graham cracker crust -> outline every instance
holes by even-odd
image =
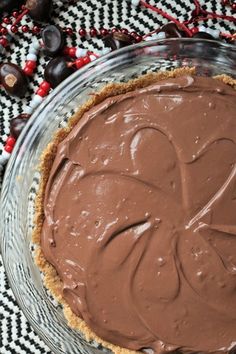
[[[36,244],[35,258],[35,262],[44,275],[44,286],[49,289],[51,293],[54,297],[63,307],[64,314],[70,327],[80,331],[88,342],[93,340],[114,352],[116,354],[133,354],[137,352],[128,349],[122,348],[111,343],[105,341],[97,336],[88,326],[83,320],[74,314],[67,303],[62,296],[62,283],[53,266],[49,264],[45,258],[40,245],[40,237],[44,219],[44,215],[43,204],[46,186],[54,159],[55,158],[58,144],[65,138],[79,121],[84,114],[94,106],[100,103],[106,98],[126,93],[137,89],[146,87],[152,84],[165,79],[179,77],[188,74],[192,75],[195,74],[195,68],[185,67],[169,71],[153,73],[149,73],[126,83],[112,83],[107,85],[98,92],[94,93],[90,99],[78,109],[78,110],[70,119],[66,128],[59,129],[52,140],[46,148],[41,157],[41,162],[39,168],[41,175],[41,179],[38,193],[35,202],[35,217],[34,222],[35,226],[32,237],[33,244]],[[220,75],[213,77],[231,86],[236,90],[236,80],[226,75]]]

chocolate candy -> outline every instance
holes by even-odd
[[[52,25],[48,25],[43,29],[42,33],[42,37],[45,53],[50,56],[54,56],[60,52],[64,45],[65,40],[64,35],[64,34],[58,26]]]
[[[28,82],[27,78],[25,74],[18,66],[14,64],[9,62],[10,63],[3,63],[0,67],[0,81],[3,86],[9,95],[20,97],[24,96],[27,90]]]
[[[13,136],[16,140],[24,128],[27,122],[30,117],[30,115],[28,114],[20,114],[20,115],[12,119],[11,118],[10,125],[10,132],[11,136]]]
[[[185,32],[180,29],[175,23],[171,22],[167,24],[162,26],[158,32],[158,33],[162,33],[162,31],[165,35],[165,38],[178,38],[185,37]]]
[[[111,48],[111,50],[116,50],[117,48],[117,46],[112,34],[109,34],[103,38],[103,40],[105,47]]]
[[[132,42],[131,37],[127,34],[119,32],[114,32],[113,34],[113,38],[114,40],[119,42],[119,48],[124,47],[128,45],[132,44]]]
[[[14,9],[20,8],[18,7],[23,4],[23,1],[21,0],[1,0],[0,3],[0,17],[3,11],[4,12],[9,12],[13,10]]]
[[[132,44],[132,40],[130,36],[124,33],[122,33],[117,31],[112,34],[107,35],[103,40],[106,47],[110,48],[113,50],[115,50],[129,45]]]
[[[206,32],[200,32],[196,33],[193,37],[194,38],[199,38],[213,40],[215,39],[212,35]]]
[[[202,39],[212,40],[216,39],[210,34],[206,32],[202,31],[200,31],[193,36],[194,39],[199,39],[198,41],[194,42],[193,43],[192,48],[189,52],[189,57],[193,56],[194,57],[199,56],[208,60],[208,59],[212,59],[217,57],[217,61],[219,57],[219,50],[215,47],[214,43],[209,42],[209,43],[202,41]],[[206,69],[209,76],[213,75],[212,69],[213,68],[209,65]]]
[[[29,10],[29,14],[33,20],[41,22],[47,22],[50,20],[52,9],[52,0],[27,0],[26,3],[26,8],[30,9]]]
[[[72,74],[75,70],[73,67],[69,66],[68,67],[69,59],[65,57],[60,56],[51,60],[47,65],[45,69],[44,74],[45,80],[51,84],[52,88],[54,88],[59,84],[65,79]]]

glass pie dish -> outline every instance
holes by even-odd
[[[71,76],[57,88],[53,92],[37,110],[30,119],[15,147],[6,171],[2,190],[1,209],[1,250],[4,263],[10,284],[20,307],[35,330],[54,353],[87,353],[105,351],[99,344],[86,342],[82,334],[68,327],[64,317],[61,305],[57,303],[43,285],[42,275],[34,262],[33,254],[34,246],[31,241],[33,227],[34,205],[40,178],[38,167],[40,157],[56,130],[64,125],[81,104],[85,102],[93,92],[100,90],[106,84],[112,82],[125,82],[151,71],[168,70],[185,66],[195,67],[197,75],[210,76],[225,74],[235,78],[236,54],[236,47],[216,41],[193,39],[170,39],[165,40],[145,42],[119,50],[97,60]]]

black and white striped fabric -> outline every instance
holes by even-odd
[[[71,27],[75,30],[81,27],[88,29],[91,27],[99,28],[103,27],[110,28],[118,26],[126,28],[131,31],[136,31],[139,33],[145,34],[168,22],[156,13],[140,7],[132,8],[130,0],[77,0],[74,5],[70,5],[68,0],[59,1],[54,0],[53,22],[63,27]],[[2,263],[1,257],[0,260],[0,354],[7,354],[11,353],[24,354],[37,354],[50,353],[50,351],[33,330],[18,307],[15,301],[11,290],[9,287]],[[24,112],[24,107],[30,100],[39,83],[43,77],[43,70],[48,59],[40,55],[36,73],[30,84],[30,86],[27,96],[22,100],[11,98],[1,90],[0,93],[0,155],[5,142],[9,134],[9,120],[20,113]],[[18,34],[12,42],[11,47],[6,56],[0,57],[0,62],[9,61],[23,66],[27,56],[32,39],[32,34]],[[192,0],[148,0],[150,4],[155,5],[182,21],[188,19],[194,7]],[[103,48],[102,40],[95,38],[87,40],[82,38],[82,41],[79,36],[75,39],[68,39],[68,45],[82,46],[90,50],[98,50]],[[201,3],[206,9],[210,11],[232,15],[229,7],[225,7],[221,4],[221,0],[202,0]],[[208,20],[203,26],[226,32],[232,30],[236,31],[236,28],[232,28],[232,23],[213,20]],[[22,23],[32,25],[30,18],[25,18]]]

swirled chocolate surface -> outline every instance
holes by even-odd
[[[63,295],[75,313],[86,321],[92,330],[102,338],[116,345],[135,350],[149,348],[160,354],[176,349],[187,352],[228,352],[236,343],[236,92],[229,86],[211,78],[186,76],[165,80],[145,88],[107,99],[87,112],[66,138],[60,143],[47,185],[44,203],[45,219],[42,232],[41,243],[45,257],[56,269],[64,284]]]

